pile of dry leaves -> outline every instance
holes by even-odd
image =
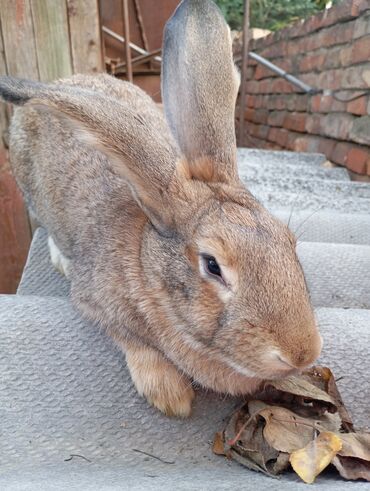
[[[307,483],[312,483],[318,474],[331,463],[336,467],[342,477],[349,479],[361,479],[370,480],[370,433],[363,431],[356,431],[339,393],[332,372],[326,367],[314,367],[300,375],[285,379],[266,382],[264,390],[245,403],[242,408],[235,412],[224,430],[216,434],[213,449],[216,454],[224,455],[237,461],[248,468],[262,472],[271,476],[275,476],[291,466],[298,475]]]

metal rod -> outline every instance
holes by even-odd
[[[273,72],[277,74],[291,83],[304,91],[304,92],[312,94],[320,92],[320,90],[312,87],[298,79],[298,78],[290,74],[271,62],[260,55],[253,52],[249,52],[248,56],[264,66],[268,68]],[[236,65],[242,61],[242,57],[240,56],[235,59]]]
[[[261,56],[253,52],[249,52],[249,57],[250,57],[263,65],[275,73],[279,75],[294,85],[301,89],[305,92],[309,93],[313,93],[317,91],[317,89],[313,88],[307,84],[303,82],[296,77],[290,74]]]
[[[125,43],[125,38],[116,33],[105,26],[102,26],[102,31],[111,37],[115,39],[121,43]],[[140,54],[145,55],[149,54],[146,50],[142,48],[131,42],[130,41],[129,45],[133,50]],[[161,57],[155,55],[154,60],[160,62],[162,61]]]
[[[125,49],[126,67],[127,78],[129,82],[133,82],[133,76],[131,60],[131,55],[130,40],[129,21],[128,0],[122,0],[123,16],[123,30],[124,36],[126,40],[125,45]]]
[[[150,61],[153,58],[158,54],[161,53],[161,48],[157,49],[152,52],[148,52],[147,54],[140,55],[134,58],[132,58],[131,62],[132,66]],[[120,62],[115,65],[116,69],[125,67],[126,66],[126,62]]]
[[[144,27],[144,25],[142,17],[140,5],[138,0],[134,0],[135,10],[136,8],[136,13],[142,39],[144,48],[147,51],[149,51],[149,46]]]
[[[241,80],[240,94],[239,111],[239,133],[238,144],[241,145],[243,141],[244,133],[244,115],[246,95],[245,90],[245,86],[247,73],[248,59],[249,31],[249,0],[244,0],[244,8],[243,31],[242,61]]]

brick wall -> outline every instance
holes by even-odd
[[[325,153],[330,161],[346,166],[353,172],[370,175],[370,92],[366,93],[370,88],[370,0],[343,0],[339,5],[264,38],[251,41],[250,50],[256,52],[315,88],[332,90],[341,101],[324,94],[310,95],[302,93],[291,84],[249,58],[246,89],[245,134],[241,144],[254,147]],[[361,97],[350,101],[355,96]]]

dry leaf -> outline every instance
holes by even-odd
[[[364,479],[370,482],[370,462],[362,459],[350,457],[345,457],[337,455],[333,459],[332,463],[336,468],[342,477],[353,480]]]
[[[340,435],[343,443],[342,448],[332,462],[339,472],[341,476],[347,479],[363,479],[370,481],[370,433],[349,433]]]
[[[215,435],[213,443],[212,450],[215,454],[220,455],[226,455],[226,453],[224,447],[223,435],[221,432],[217,432]]]
[[[247,401],[240,409],[233,414],[223,433],[216,435],[213,448],[215,453],[222,454],[232,458],[248,468],[259,471],[274,477],[289,466],[289,458],[296,471],[307,482],[312,482],[318,474],[332,461],[342,476],[348,479],[370,479],[370,433],[354,433],[352,422],[338,391],[333,374],[328,368],[317,366],[305,371],[300,375],[281,380],[266,381],[264,389],[255,395],[255,399]]]
[[[370,433],[349,433],[345,434],[341,434],[340,437],[343,443],[342,448],[339,453],[339,455],[347,457],[355,457],[364,460],[370,461]]]
[[[354,431],[353,423],[351,418],[344,404],[338,389],[333,374],[329,368],[316,366],[305,373],[310,373],[311,379],[313,383],[318,382],[320,378],[323,383],[322,387],[330,396],[334,402],[339,414],[342,421],[342,427],[344,431],[350,432]]]
[[[318,437],[303,448],[292,453],[290,457],[290,462],[294,470],[301,478],[305,483],[313,483],[317,475],[321,473],[331,462],[337,453],[342,447],[341,439],[335,434],[330,432],[323,432]]]
[[[277,390],[300,396],[308,399],[327,402],[334,406],[335,406],[335,402],[328,393],[318,387],[314,385],[309,381],[302,377],[292,376],[287,378],[268,381],[268,385],[270,385],[277,389]]]
[[[287,409],[275,406],[271,406],[260,411],[259,414],[265,419],[266,423],[263,434],[269,444],[274,448],[280,451],[290,453],[307,445],[314,437],[315,433],[314,424],[312,420],[301,418]]]
[[[246,404],[243,408],[235,413],[232,417],[224,432],[225,450],[230,456],[241,464],[251,469],[262,472],[273,477],[280,471],[281,465],[281,461],[277,467],[277,471],[274,470],[276,462],[279,456],[279,452],[270,446],[263,436],[264,419],[258,416],[258,411],[250,414],[248,408],[249,404]],[[267,405],[259,402],[261,401],[254,401],[253,408],[263,408]],[[285,465],[288,466],[289,462]]]

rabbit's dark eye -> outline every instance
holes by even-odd
[[[212,275],[222,278],[221,270],[215,258],[211,256],[204,256],[205,267],[207,272]]]

